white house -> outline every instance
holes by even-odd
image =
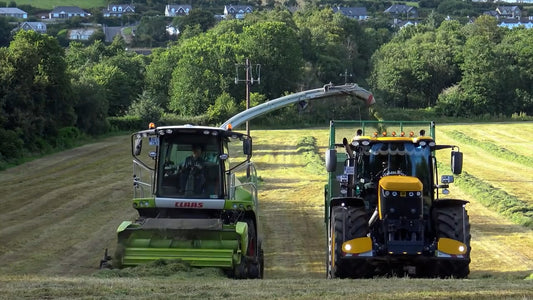
[[[46,33],[47,29],[47,27],[45,23],[41,22],[23,22],[18,28],[17,30],[32,30],[38,33]]]
[[[68,39],[73,40],[78,40],[85,41],[89,40],[90,36],[92,36],[95,32],[97,30],[93,29],[72,29],[74,30],[70,30],[68,34]]]
[[[237,19],[243,19],[245,15],[245,14],[252,13],[254,9],[250,6],[242,5],[225,5],[224,8],[224,18],[228,18],[228,16],[231,16]]]
[[[169,5],[165,5],[165,16],[169,17],[173,17],[183,15],[189,15],[189,14],[192,9],[191,5],[180,5],[173,4]]]
[[[103,9],[103,16],[106,17],[120,17],[124,14],[133,13],[135,13],[135,7],[134,5],[124,4],[109,4],[107,8]]]
[[[341,7],[337,6],[332,8],[334,13],[338,12],[349,18],[359,20],[365,20],[369,18],[365,7]]]
[[[11,17],[17,18],[20,19],[27,19],[27,17],[28,17],[26,12],[18,8],[12,7],[3,7],[5,8],[0,7],[0,16]]]
[[[86,12],[82,9],[78,7],[74,6],[58,6],[53,9],[49,14],[49,18],[52,19],[68,19],[76,16],[85,17],[90,16],[90,14]]]

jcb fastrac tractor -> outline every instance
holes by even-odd
[[[330,125],[330,145],[326,153],[326,167],[329,173],[329,179],[325,189],[325,219],[327,230],[327,278],[364,278],[379,276],[445,277],[464,278],[469,274],[470,252],[470,229],[469,218],[465,207],[467,201],[439,197],[448,194],[449,184],[453,182],[453,175],[443,175],[439,183],[435,151],[442,149],[451,148],[451,168],[453,174],[460,174],[462,169],[462,154],[456,145],[437,145],[435,141],[435,126],[433,122],[332,121]],[[354,136],[350,141],[345,136]]]
[[[139,214],[137,221],[125,221],[117,228],[118,242],[115,256],[110,263],[105,258],[100,265],[118,267],[133,266],[161,259],[180,259],[198,267],[219,267],[224,269],[231,278],[263,278],[263,253],[258,227],[258,209],[256,179],[256,171],[250,159],[252,152],[252,141],[250,136],[221,128],[186,125],[158,127],[151,124],[149,129],[132,134],[131,139],[133,162],[133,176],[134,196],[132,204]]]

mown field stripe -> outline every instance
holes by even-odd
[[[324,160],[320,156],[316,138],[312,136],[302,136],[297,142],[297,153],[303,155],[306,166],[306,170],[313,174],[322,175],[326,176],[326,169]]]
[[[461,175],[457,176],[455,180],[455,185],[479,202],[515,223],[529,228],[533,228],[533,206],[509,194],[504,191],[489,184],[478,178],[463,171]]]
[[[449,131],[449,135],[454,139],[460,142],[476,146],[503,159],[520,163],[528,166],[533,167],[533,160],[529,157],[515,153],[503,147],[501,147],[493,143],[484,141],[480,141],[474,138],[468,136],[462,132],[457,130]]]

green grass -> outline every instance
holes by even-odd
[[[520,163],[528,166],[533,167],[533,158],[532,158],[512,152],[505,148],[490,142],[486,141],[480,141],[476,139],[469,136],[461,131],[454,130],[449,133],[455,140],[462,144],[467,144],[474,145],[486,151],[503,159]]]
[[[313,174],[321,175],[326,176],[325,168],[325,164],[323,160],[319,154],[316,137],[311,136],[302,136],[297,142],[297,153],[303,155],[305,162],[305,168]]]
[[[533,295],[533,290],[530,280],[502,280],[484,279],[460,280],[384,278],[359,280],[337,280],[293,278],[287,279],[244,280],[192,278],[178,279],[171,277],[105,278],[85,277],[76,277],[0,276],[0,290],[3,299],[19,299],[23,298],[40,299],[78,298],[89,299],[204,299],[350,299],[358,298],[365,299],[530,299]]]
[[[360,280],[325,280],[324,267],[325,238],[323,218],[323,188],[326,178],[321,156],[328,143],[328,128],[296,130],[252,130],[254,141],[254,157],[262,181],[259,193],[261,224],[266,263],[264,280],[230,280],[215,269],[196,269],[183,263],[158,261],[150,265],[120,270],[98,270],[97,266],[104,248],[115,246],[117,225],[134,217],[134,211],[131,207],[131,167],[129,134],[38,159],[30,164],[0,172],[0,193],[2,197],[0,258],[7,262],[0,269],[0,299],[213,299],[454,299],[533,299],[532,277],[528,251],[531,247],[531,230],[510,223],[493,213],[485,215],[486,209],[468,194],[461,198],[471,201],[468,207],[482,207],[471,211],[473,249],[472,254],[471,275],[468,280],[433,279],[379,278]],[[465,145],[465,159],[480,160],[473,154],[486,152],[476,146]],[[493,182],[475,172],[478,182],[466,183],[467,188]],[[469,175],[474,166],[465,163],[465,170]],[[484,192],[497,195],[498,187]],[[450,159],[447,151],[443,164]],[[519,186],[526,183],[512,183]]]
[[[474,198],[479,202],[511,220],[517,224],[533,229],[533,205],[524,202],[500,189],[496,188],[480,179],[465,172],[461,175],[456,177],[455,184],[468,194]]]
[[[37,0],[39,1],[33,0],[16,0],[17,6],[24,5],[31,5],[34,7],[44,9],[52,9],[57,6],[77,6],[81,8],[86,9],[98,7],[106,7],[109,1],[105,0]]]

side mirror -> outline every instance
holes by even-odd
[[[462,170],[463,160],[463,153],[458,151],[452,151],[451,154],[451,169],[453,174],[461,174]]]
[[[252,156],[252,140],[249,138],[243,140],[243,152],[245,155]]]
[[[133,152],[134,156],[139,156],[141,154],[142,146],[142,138],[137,138],[134,143],[134,147]]]
[[[336,171],[337,159],[337,151],[334,149],[327,149],[325,155],[325,160],[326,168],[328,172],[334,172]]]

